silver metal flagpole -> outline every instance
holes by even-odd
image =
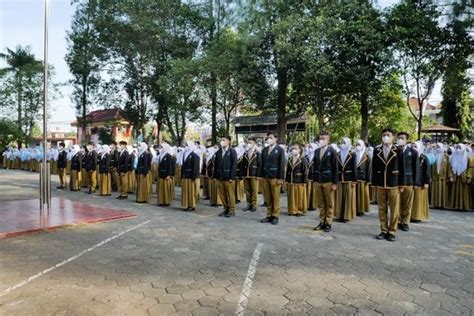
[[[40,202],[41,206],[40,207],[42,213],[46,207],[49,212],[50,208],[50,181],[48,164],[47,157],[48,146],[47,139],[47,132],[48,134],[47,125],[48,103],[48,30],[49,8],[49,0],[45,0],[44,23],[44,66],[43,99],[43,160],[41,174],[40,187],[41,185],[40,191],[41,195]]]

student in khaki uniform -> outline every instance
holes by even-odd
[[[424,150],[424,146],[421,141],[417,141],[412,144],[412,148],[417,151],[418,155],[417,166],[416,164],[417,169],[414,190],[414,199],[411,214],[411,222],[420,222],[429,218],[429,205],[428,190],[431,178],[431,172],[429,163],[427,157],[423,154]]]
[[[224,207],[224,211],[218,216],[231,217],[235,216],[235,206],[236,202],[235,189],[235,182],[237,175],[237,154],[234,148],[229,145],[231,140],[229,136],[224,136],[221,140],[221,148],[215,153],[215,166],[213,176],[217,180],[218,188],[218,193]]]
[[[69,180],[70,186],[70,190],[73,191],[80,191],[81,179],[82,159],[82,155],[80,151],[80,147],[78,145],[74,145],[72,151],[71,156],[70,182]]]
[[[370,170],[370,160],[366,150],[365,142],[362,140],[358,140],[355,147],[356,165],[356,173],[355,178],[357,182],[356,187],[356,204],[357,216],[361,216],[370,211],[370,199],[369,186],[370,176],[369,178]]]
[[[383,144],[376,147],[372,161],[372,183],[377,189],[377,200],[381,233],[375,237],[380,240],[385,239],[389,241],[395,241],[397,228],[398,224],[399,210],[400,192],[403,192],[405,183],[404,184],[405,177],[403,171],[403,157],[401,151],[393,145],[393,131],[388,128],[383,130],[382,135],[382,140]],[[390,207],[390,216],[387,208]]]
[[[211,147],[207,148],[205,153],[203,155],[203,161],[201,169],[202,194],[203,200],[210,200],[210,195],[209,188],[211,175],[207,173],[207,165],[210,160],[210,153],[211,153],[213,149],[212,145]]]
[[[319,146],[313,143],[310,143],[307,149],[305,154],[305,158],[307,162],[308,170],[307,192],[308,204],[308,211],[315,211],[318,206],[317,201],[316,195],[316,191],[314,187],[314,154],[316,150]]]
[[[120,141],[119,144],[117,162],[118,184],[118,190],[120,194],[116,199],[128,199],[129,181],[130,163],[130,159],[129,154],[127,150],[127,141]]]
[[[473,180],[474,174],[474,158],[469,157],[464,144],[457,144],[455,147],[451,157],[451,169],[449,173],[449,182],[452,184],[451,193],[449,197],[448,207],[452,209],[466,211],[471,209],[471,205],[470,186]]]
[[[338,180],[337,189],[335,193],[335,212],[334,210],[335,218],[340,222],[346,223],[356,217],[356,212],[356,156],[352,149],[350,138],[342,138],[340,145],[340,151],[338,155]]]
[[[258,188],[258,168],[260,164],[261,154],[257,150],[256,139],[250,136],[247,140],[247,144],[245,150],[242,160],[240,171],[240,175],[243,179],[246,198],[247,203],[247,207],[242,210],[247,211],[254,212],[257,210]]]
[[[85,193],[91,194],[95,193],[97,185],[97,169],[98,159],[96,150],[94,148],[94,144],[93,142],[89,142],[87,146],[87,148],[88,152],[87,152],[85,160],[86,160],[85,167],[86,170],[88,175],[88,183],[89,191]]]
[[[266,138],[267,146],[263,149],[261,157],[261,165],[259,169],[259,174],[262,179],[262,183],[264,194],[264,199],[267,210],[267,216],[260,221],[263,223],[270,223],[273,225],[277,225],[279,221],[280,211],[280,200],[281,188],[284,180],[286,163],[285,158],[285,151],[281,146],[277,144],[277,136],[273,133],[268,133]]]
[[[165,207],[170,206],[174,197],[174,181],[176,165],[176,159],[174,156],[173,148],[164,141],[161,146],[160,152],[158,156],[158,172],[157,193],[158,205]]]
[[[444,209],[447,208],[448,198],[448,183],[447,185],[449,171],[451,168],[449,161],[449,158],[445,151],[444,145],[441,143],[437,143],[435,148],[435,152],[436,162],[431,169],[431,175],[430,196],[431,206],[434,208]]]
[[[195,143],[192,141],[188,141],[187,146],[183,153],[182,157],[181,182],[182,187],[181,202],[182,207],[185,208],[185,211],[191,212],[196,210],[197,202],[198,204],[199,195],[197,183],[199,182],[200,174],[200,160],[199,156],[195,153],[196,147]]]
[[[137,174],[137,186],[136,203],[150,203],[151,199],[151,168],[152,154],[148,150],[148,144],[142,141],[139,146],[139,150],[138,154],[136,174]]]
[[[313,177],[313,185],[316,192],[316,198],[318,203],[318,207],[320,211],[320,223],[312,229],[316,230],[322,230],[326,232],[330,232],[332,228],[333,215],[334,211],[334,192],[336,191],[338,182],[338,170],[337,153],[333,147],[329,145],[330,137],[328,133],[322,132],[319,137],[319,143],[320,147],[315,151],[313,161],[313,168],[314,172]]]
[[[67,160],[67,153],[65,150],[65,144],[62,142],[58,145],[59,151],[57,162],[58,171],[60,183],[60,186],[56,188],[58,189],[65,189],[67,186],[67,178],[66,174]]]
[[[111,173],[112,185],[112,191],[117,191],[119,186],[119,174],[117,168],[119,155],[119,151],[117,147],[117,142],[113,140],[110,144],[110,150],[111,168],[110,175]]]
[[[244,182],[241,176],[241,172],[240,169],[242,168],[243,156],[245,152],[245,149],[243,144],[239,144],[238,146],[234,148],[237,154],[236,180],[232,182],[234,182],[236,204],[240,203],[244,198],[245,193]]]
[[[303,148],[300,144],[294,144],[291,148],[290,155],[287,162],[286,173],[287,194],[288,198],[287,201],[288,215],[299,217],[306,214],[308,205],[307,192],[306,186],[308,171],[307,160],[302,156]]]
[[[214,178],[215,159],[215,155],[220,148],[217,144],[210,148],[209,150],[205,168],[208,177],[209,197],[210,205],[214,207],[219,207],[223,204],[218,193],[217,186],[217,179]]]
[[[404,173],[403,172],[405,186],[404,191],[400,193],[400,212],[398,228],[404,231],[409,231],[409,223],[410,221],[414,195],[414,185],[416,177],[416,166],[419,154],[408,145],[409,134],[405,132],[400,132],[397,136],[397,145],[402,155],[402,161]]]
[[[111,172],[112,168],[111,157],[111,148],[107,145],[103,145],[102,150],[100,154],[99,167],[99,192],[101,196],[110,196],[112,191],[112,179]]]
[[[137,188],[136,181],[137,176],[136,173],[136,168],[138,161],[138,149],[133,147],[133,146],[128,145],[127,147],[127,151],[129,155],[129,162],[128,183],[128,194],[132,194],[136,192]]]

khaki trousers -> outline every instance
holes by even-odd
[[[101,196],[107,196],[111,195],[111,174],[109,173],[99,173],[99,192]]]
[[[199,181],[198,179],[194,180],[187,178],[185,178],[181,180],[182,192],[181,203],[182,207],[187,208],[196,208],[197,203],[199,198],[197,182]]]
[[[120,193],[120,197],[121,196],[127,197],[128,196],[129,182],[128,184],[129,176],[129,172],[121,172],[120,174],[119,172],[118,183],[118,189]]]
[[[264,199],[267,209],[267,217],[274,217],[279,218],[280,212],[280,200],[281,184],[278,183],[278,179],[263,178],[262,183],[264,195]]]
[[[246,200],[249,208],[255,208],[257,207],[258,187],[258,180],[255,178],[245,178],[243,179],[244,183],[244,187],[246,196]]]
[[[400,195],[400,203],[399,201],[400,207],[400,214],[399,219],[400,223],[405,224],[409,224],[410,222],[411,216],[411,212],[413,204],[414,194],[414,190],[413,186],[406,186],[404,190]]]
[[[93,192],[95,192],[97,185],[97,171],[95,170],[91,170],[93,171],[88,171],[88,185],[89,189]]]
[[[377,201],[378,207],[381,232],[386,233],[390,233],[394,234],[397,230],[398,221],[399,217],[399,204],[400,196],[398,188],[377,188]],[[390,219],[388,213],[388,207],[390,207]]]
[[[157,200],[159,205],[166,205],[171,204],[174,197],[174,183],[173,178],[166,179],[158,177],[157,186]]]
[[[231,181],[218,180],[217,183],[217,191],[224,208],[230,212],[235,214],[235,205],[236,201],[235,190],[235,181],[229,182]]]
[[[150,171],[146,174],[138,174],[137,179],[137,187],[136,202],[141,203],[150,203],[151,199],[151,182],[152,180]]]
[[[66,187],[67,185],[67,179],[66,170],[65,168],[61,168],[60,170],[59,168],[59,176],[60,184],[62,187]]]
[[[316,193],[316,198],[320,212],[320,222],[325,223],[331,226],[333,221],[334,207],[334,191],[331,189],[332,183],[325,183],[313,182],[314,189]]]

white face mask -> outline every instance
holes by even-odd
[[[393,137],[386,135],[382,137],[382,140],[384,144],[391,144],[393,139]]]
[[[220,143],[221,147],[227,147],[224,145],[226,145],[225,141],[221,141]]]
[[[58,150],[63,150],[64,147],[62,146],[57,147],[60,149]]]
[[[320,139],[319,141],[320,147],[324,147],[327,146],[327,141],[324,139]]]
[[[340,147],[342,150],[346,150],[348,148],[348,144],[344,143],[343,142],[340,146]]]
[[[406,144],[406,140],[404,139],[399,138],[398,140],[397,138],[397,145],[401,146],[405,146]]]
[[[362,148],[363,149],[361,145],[356,145],[356,151],[358,152],[362,152]]]
[[[249,145],[248,143],[245,147],[246,151],[249,151],[253,149],[253,145],[249,143]]]
[[[299,155],[299,151],[296,149],[292,149],[291,152],[293,156],[295,156]]]
[[[436,148],[436,153],[440,154],[444,152],[443,148]]]
[[[268,138],[267,140],[267,144],[270,146],[274,145],[275,141],[273,138]]]
[[[456,152],[460,154],[464,151],[460,148],[457,148],[456,151]]]

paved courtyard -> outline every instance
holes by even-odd
[[[367,215],[347,224],[335,223],[330,234],[314,232],[310,228],[316,224],[317,211],[300,218],[288,217],[283,207],[280,225],[260,224],[259,220],[265,215],[262,207],[255,213],[238,211],[235,218],[221,218],[216,215],[222,210],[207,206],[208,201],[201,201],[195,213],[185,213],[179,209],[179,192],[173,208],[159,208],[155,196],[153,205],[136,205],[133,198],[124,201],[76,192],[54,190],[52,195],[103,207],[134,211],[139,215],[135,219],[65,228],[54,231],[0,240],[0,315],[231,315],[237,312],[247,315],[380,315],[474,315],[474,213],[468,213],[432,210],[429,222],[411,225],[411,232],[399,232],[395,243],[375,240],[373,236],[379,233],[376,207]],[[29,172],[0,170],[0,201],[37,197],[38,175]],[[57,176],[53,176],[53,187],[57,187]]]

